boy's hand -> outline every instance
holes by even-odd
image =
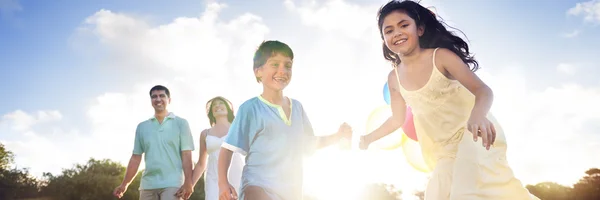
[[[340,125],[339,129],[337,135],[338,133],[338,139],[350,139],[352,138],[352,134],[353,130],[352,129],[347,123],[342,123],[344,124]]]
[[[219,200],[234,200],[238,199],[238,197],[235,189],[232,185],[227,182],[228,183],[219,183]]]

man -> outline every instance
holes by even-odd
[[[191,153],[194,149],[193,139],[191,133],[187,120],[167,111],[167,107],[171,100],[169,91],[165,86],[158,85],[151,88],[150,92],[151,102],[155,112],[153,117],[138,124],[136,131],[133,153],[128,164],[125,176],[121,185],[114,189],[113,195],[119,198],[121,198],[136,175],[143,153],[145,161],[145,169],[141,179],[140,190],[140,200],[175,200],[188,199],[193,192],[192,181],[192,157]]]

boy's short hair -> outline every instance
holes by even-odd
[[[263,41],[255,52],[253,60],[253,70],[259,68],[265,64],[268,59],[276,54],[280,54],[284,56],[289,57],[292,61],[294,58],[293,51],[288,45],[282,42],[275,40],[271,40],[267,41]],[[257,82],[261,82],[260,78],[256,77]]]

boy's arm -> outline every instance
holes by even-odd
[[[324,136],[317,136],[316,138],[317,142],[316,140],[317,146],[316,144],[317,149],[325,148],[325,147],[329,146],[338,142],[343,138],[341,134],[339,132],[330,135]]]
[[[324,136],[315,136],[313,128],[311,123],[302,105],[300,104],[301,111],[303,116],[303,122],[304,132],[308,137],[314,139],[309,139],[309,141],[313,140],[314,144],[313,148],[320,149],[331,145],[338,142],[341,139],[346,137],[351,138],[351,130],[348,125],[344,123],[336,133]]]
[[[231,161],[233,152],[227,148],[221,147],[218,160],[218,184],[229,184],[228,179],[228,174]]]
[[[254,116],[252,107],[248,107],[252,104],[243,103],[239,108],[236,117],[233,121],[223,142],[220,150],[218,162],[218,180],[219,194],[220,198],[233,199],[237,199],[237,194],[235,188],[229,183],[228,178],[229,169],[231,162],[232,156],[234,152],[239,153],[246,156],[250,149],[250,138],[254,137],[257,131],[256,120],[259,120]]]
[[[319,149],[324,148],[331,145],[336,142],[338,141],[336,133],[331,135],[323,136],[316,136],[316,144],[317,142],[316,148]]]
[[[222,147],[219,154],[218,165],[218,180],[219,196],[220,198],[227,197],[229,197],[225,199],[237,199],[237,195],[235,187],[234,187],[229,183],[228,178],[229,169],[232,157],[233,151],[230,150],[226,148]]]

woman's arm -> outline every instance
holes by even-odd
[[[207,159],[208,155],[206,148],[206,139],[208,131],[209,130],[203,130],[201,133],[200,137],[200,141],[199,146],[200,144],[199,157],[198,161],[196,164],[193,170],[193,176],[192,181],[193,179],[193,183],[194,187],[195,185],[202,175],[206,168]]]

